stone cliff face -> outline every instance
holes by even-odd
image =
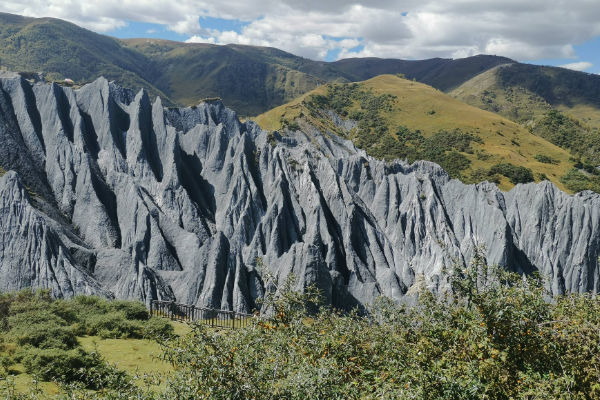
[[[145,91],[136,94],[101,79],[76,91],[54,85],[31,84],[19,77],[0,79],[0,165],[9,172],[0,181],[0,292],[32,286],[50,288],[57,297],[91,293],[130,299],[174,299],[184,303],[250,312],[265,289],[265,272],[283,280],[292,272],[297,278],[297,288],[316,283],[335,306],[348,307],[370,303],[381,294],[401,301],[421,277],[433,291],[445,286],[441,268],[470,259],[474,246],[486,245],[488,261],[524,273],[538,270],[549,277],[552,292],[598,292],[600,281],[598,263],[600,243],[600,196],[589,192],[570,197],[549,183],[519,185],[506,194],[492,184],[466,185],[451,179],[440,167],[430,162],[388,163],[370,158],[350,143],[306,125],[302,132],[267,133],[251,122],[240,123],[235,114],[217,101],[186,109],[164,109],[159,99],[153,105]]]

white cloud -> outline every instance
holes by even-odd
[[[594,66],[595,65],[589,62],[578,62],[576,63],[572,63],[561,65],[560,66],[560,67],[569,69],[577,71],[584,71]]]
[[[148,34],[153,34],[158,32],[158,30],[156,29],[149,29],[144,32]]]
[[[126,20],[161,24],[170,30],[189,36],[192,42],[215,43],[235,43],[277,47],[309,58],[322,59],[332,50],[340,51],[340,57],[371,56],[403,58],[460,57],[484,53],[502,55],[519,60],[562,58],[577,58],[573,46],[600,35],[600,8],[594,0],[530,0],[526,2],[519,0],[237,0],[222,2],[203,0],[106,0],[93,2],[72,0],[5,0],[0,3],[0,11],[15,13],[36,17],[49,16],[65,19],[99,32],[109,32],[127,25]],[[248,23],[238,33],[225,28],[220,31],[203,29],[202,17],[239,20]],[[361,51],[352,52],[358,45],[364,46]]]

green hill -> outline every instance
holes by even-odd
[[[234,45],[220,46],[216,45],[175,42],[165,40],[129,39],[121,41],[127,46],[142,53],[151,60],[153,65],[152,82],[176,102],[183,105],[195,105],[201,98],[220,97],[225,105],[244,115],[257,115],[279,105],[284,104],[317,87],[328,82],[348,82],[341,73],[332,68],[323,68],[317,63],[276,49]]]
[[[0,65],[12,71],[42,71],[47,74],[47,80],[62,80],[68,77],[79,83],[93,80],[101,76],[115,81],[120,85],[134,89],[146,88],[152,96],[160,96],[168,100],[166,96],[152,84],[149,77],[153,69],[148,68],[149,61],[147,57],[136,51],[123,46],[117,39],[95,33],[59,19],[47,18],[29,18],[8,14],[0,13]]]
[[[522,126],[492,113],[467,105],[427,85],[389,75],[383,75],[361,83],[325,85],[286,105],[274,109],[256,118],[256,122],[263,128],[268,130],[297,129],[306,124],[314,125],[324,132],[328,130],[354,141],[357,146],[364,149],[372,156],[389,160],[396,158],[406,159],[410,162],[420,159],[430,160],[441,164],[452,176],[467,182],[496,181],[503,190],[509,189],[517,183],[548,179],[564,190],[569,190],[561,180],[575,165],[568,152],[533,134]],[[336,127],[326,111],[333,111],[344,118],[356,121],[358,126],[348,132]]]
[[[472,79],[450,93],[452,97],[479,108],[496,113],[520,124],[534,134],[568,151],[575,160],[575,167],[563,181],[571,191],[579,191],[585,189],[600,190],[600,172],[597,168],[600,164],[600,76],[560,68],[518,64],[492,69]]]
[[[341,60],[333,63],[313,61],[273,48],[257,46],[196,44],[153,39],[133,39],[121,40],[98,34],[61,20],[50,18],[32,18],[0,13],[0,66],[14,71],[45,72],[49,80],[73,79],[80,84],[103,76],[123,86],[135,89],[146,87],[152,97],[161,96],[167,105],[194,105],[204,98],[219,97],[230,107],[242,115],[251,116],[266,112],[270,109],[287,103],[325,83],[342,83],[362,81],[381,74],[402,73],[441,90],[448,90],[495,66],[513,61],[500,57],[480,56],[457,60],[438,59],[414,61],[375,58]]]

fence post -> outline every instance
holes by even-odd
[[[171,320],[174,320],[175,318],[175,301],[173,300],[171,304]]]
[[[152,318],[153,314],[153,300],[151,300],[150,305],[150,315]]]
[[[195,319],[195,305],[192,305],[191,308],[191,321],[193,322]]]

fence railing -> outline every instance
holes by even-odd
[[[155,316],[170,318],[171,320],[191,322],[196,321],[216,328],[231,329],[236,329],[245,327],[251,324],[251,320],[255,317],[254,315],[222,310],[205,308],[190,305],[164,301],[152,300],[150,306],[150,315]]]

